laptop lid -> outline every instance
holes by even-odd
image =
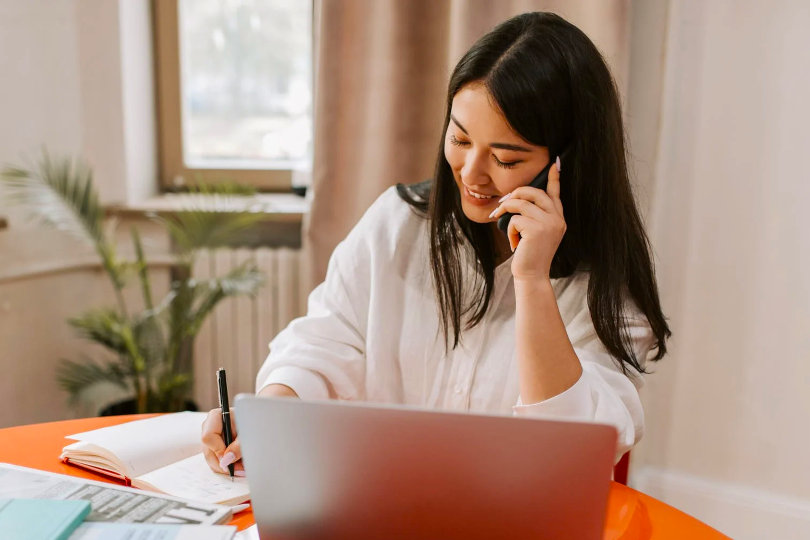
[[[363,540],[387,538],[452,539],[532,538],[601,539],[617,437],[615,427],[585,423],[428,411],[403,407],[337,402],[309,402],[288,398],[261,398],[239,395],[235,412],[256,523],[262,538],[298,540],[327,538]]]

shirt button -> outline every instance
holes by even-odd
[[[463,393],[463,388],[459,386],[455,387],[455,393],[460,395],[461,394]]]

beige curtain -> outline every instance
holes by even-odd
[[[581,28],[597,44],[611,65],[621,91],[625,86],[628,58],[629,0],[317,0],[316,5],[315,146],[311,211],[304,225],[304,244],[308,260],[310,289],[324,279],[330,253],[379,194],[397,182],[412,183],[431,177],[440,141],[446,88],[452,68],[471,44],[497,24],[514,15],[529,11],[554,11]]]

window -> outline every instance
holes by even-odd
[[[160,173],[164,189],[174,189],[190,183],[238,182],[269,191],[289,191],[294,173],[300,170],[305,178],[312,159],[312,2],[306,0],[153,0],[160,141]]]

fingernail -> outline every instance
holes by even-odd
[[[494,210],[493,210],[489,216],[490,219],[494,217],[494,216],[497,212],[500,207],[499,207]]]
[[[220,460],[219,465],[223,470],[236,461],[236,457],[234,453],[230,452],[226,452]]]
[[[499,200],[498,202],[501,203],[510,197],[512,193],[508,193],[500,199]]]
[[[556,162],[555,162],[558,173],[561,172],[561,161],[559,156],[556,157]]]
[[[239,477],[246,477],[246,474],[244,470],[242,469],[238,469],[234,471],[234,476]]]

